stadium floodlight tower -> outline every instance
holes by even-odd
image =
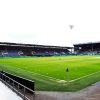
[[[69,28],[72,30],[74,27],[74,25],[69,25]]]
[[[69,27],[69,28],[71,31],[72,34],[72,30],[74,27],[74,25],[70,24]],[[72,54],[74,50],[74,49],[72,47],[71,52]]]

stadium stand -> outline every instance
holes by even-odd
[[[69,51],[74,48],[70,47],[55,46],[41,45],[26,44],[14,43],[3,42],[0,42],[0,56],[3,57],[9,57],[24,56],[57,56],[68,55],[72,52]]]
[[[76,54],[87,55],[96,55],[100,54],[100,42],[92,42],[94,43],[90,42],[89,43],[75,44],[74,45],[74,50]]]

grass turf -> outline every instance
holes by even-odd
[[[21,58],[0,58],[0,67],[1,71],[2,69],[12,73],[32,80],[35,81],[35,88],[36,90],[53,91],[76,91],[81,89],[87,86],[88,86],[93,83],[100,80],[100,57],[98,56],[61,56],[59,57],[39,57]],[[66,72],[66,68],[70,69],[69,70],[69,72]],[[63,82],[65,83],[62,83]]]

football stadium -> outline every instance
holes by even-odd
[[[100,9],[100,0],[0,0],[0,100],[100,100],[100,13],[99,15]]]
[[[35,82],[35,91],[61,91],[65,92],[72,91],[78,91],[98,81],[100,81],[100,42],[88,43],[78,44],[74,44],[74,46],[72,47],[54,46],[42,45],[26,44],[14,43],[4,42],[0,42],[0,70],[8,72],[14,75],[16,75]]]

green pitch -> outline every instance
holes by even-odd
[[[9,72],[31,80],[35,81],[35,88],[36,90],[53,91],[75,91],[79,90],[96,82],[100,80],[100,56],[62,56],[58,57],[38,57],[20,58],[0,58],[0,69],[3,70],[7,71]],[[66,70],[68,67],[68,72],[66,72]]]

